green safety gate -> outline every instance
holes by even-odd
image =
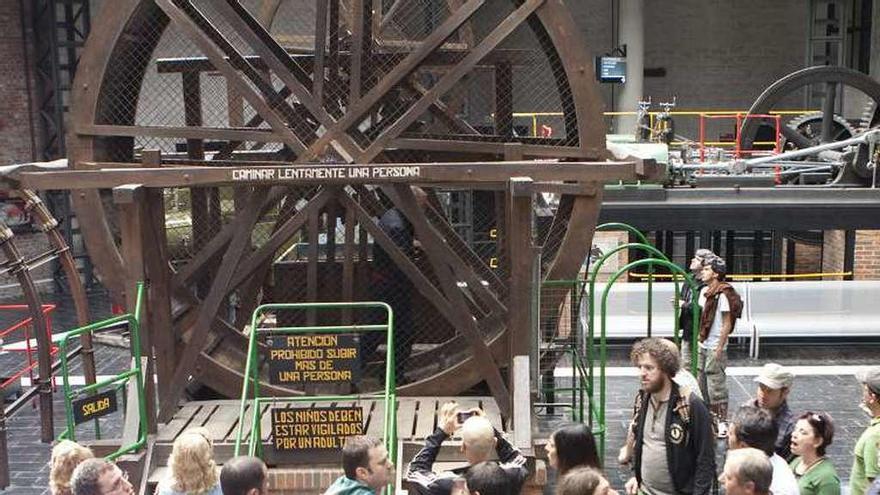
[[[647,258],[628,263],[613,274],[606,284],[601,300],[600,359],[602,365],[600,373],[599,419],[604,425],[605,417],[605,407],[606,385],[605,365],[607,358],[606,324],[607,320],[607,302],[610,290],[620,276],[634,268],[646,265],[651,266],[656,265],[667,268],[674,274],[680,274],[685,281],[691,288],[692,294],[696,294],[696,284],[691,276],[679,266],[665,259]],[[698,326],[700,310],[698,304],[691,304],[694,327],[692,333],[692,370],[696,372],[697,360],[696,356],[697,348]],[[679,291],[677,282],[675,288],[674,310],[675,322],[673,329],[675,341],[678,342]],[[605,441],[604,435],[600,440],[600,451],[604,453]],[[590,306],[594,306],[595,293],[590,293]]]
[[[569,303],[575,307],[580,307],[586,291],[588,308],[587,332],[583,349],[578,346],[584,336],[580,332],[581,325],[573,321],[574,335],[574,344],[562,352],[569,354],[572,365],[571,385],[567,387],[552,386],[553,392],[571,392],[571,404],[565,405],[572,409],[572,420],[582,422],[587,421],[592,431],[599,439],[600,451],[604,453],[606,432],[605,415],[605,394],[606,380],[605,369],[607,362],[606,321],[607,297],[611,287],[621,275],[638,266],[647,265],[649,274],[648,283],[647,332],[649,338],[652,333],[652,321],[653,275],[655,265],[663,266],[679,276],[695,291],[697,287],[690,274],[671,262],[665,254],[649,243],[643,233],[629,225],[621,223],[608,223],[597,226],[597,231],[618,229],[631,233],[642,242],[623,244],[604,254],[596,262],[592,270],[588,271],[584,280],[566,280],[546,281],[542,283],[541,290],[562,287],[578,296]],[[600,381],[599,404],[597,409],[594,392],[595,370],[595,285],[601,268],[610,257],[624,250],[636,250],[645,252],[652,257],[629,263],[614,274],[606,285],[602,299],[599,363],[600,369]],[[699,306],[692,304],[693,318],[691,371],[697,374],[697,346],[699,315]],[[674,341],[679,345],[679,277],[674,277],[674,320],[673,331]],[[585,416],[585,401],[589,414]]]
[[[233,455],[240,455],[247,403],[252,400],[252,411],[259,411],[263,403],[326,402],[369,399],[383,399],[385,404],[383,422],[383,441],[391,459],[396,459],[397,437],[395,362],[394,342],[393,311],[388,304],[381,302],[363,302],[343,303],[330,302],[326,303],[282,303],[261,305],[255,309],[252,315],[244,382],[242,388],[238,427]],[[258,362],[259,358],[257,339],[258,334],[332,334],[373,332],[385,330],[387,351],[384,391],[370,394],[329,395],[288,397],[260,397]],[[382,309],[386,316],[384,324],[354,325],[300,326],[259,328],[257,324],[260,315],[268,311],[287,310],[331,310],[334,309]],[[260,414],[252,414],[248,444],[248,455],[262,456],[262,440]],[[252,399],[247,395],[252,389]]]
[[[101,389],[112,386],[116,392],[129,384],[133,378],[137,392],[139,423],[138,437],[134,443],[122,446],[116,451],[105,457],[109,460],[113,460],[125,454],[137,451],[146,444],[147,416],[141,355],[140,332],[140,319],[144,288],[143,282],[138,282],[136,292],[136,301],[134,313],[128,313],[87,325],[70,331],[59,341],[61,360],[62,383],[65,407],[66,428],[59,436],[59,440],[63,439],[76,440],[74,411],[72,405],[74,399],[94,393]],[[130,345],[134,364],[133,368],[107,379],[75,390],[71,389],[69,377],[68,349],[70,341],[78,339],[81,335],[119,326],[126,322],[130,333]],[[100,439],[100,430],[97,419],[95,419],[96,436]]]

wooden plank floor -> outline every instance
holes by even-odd
[[[240,426],[238,416],[240,403],[236,400],[192,401],[180,409],[169,423],[160,425],[154,450],[160,464],[167,458],[174,440],[189,427],[202,426],[208,429],[214,439],[216,459],[220,463],[232,456],[236,436]],[[498,428],[502,426],[500,412],[493,398],[487,397],[402,397],[397,400],[398,418],[398,441],[403,444],[421,444],[426,436],[431,434],[436,426],[439,409],[446,401],[455,400],[464,408],[482,406],[492,424]],[[381,436],[383,423],[384,405],[381,400],[365,399],[343,403],[347,405],[361,405],[364,409],[367,430],[370,435]],[[270,432],[269,419],[271,406],[266,406],[261,413],[262,434],[264,445],[268,445]],[[247,439],[252,419],[252,408],[248,407],[243,438]],[[306,407],[306,405],[286,405],[279,403],[280,407]]]

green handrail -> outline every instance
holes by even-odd
[[[596,231],[619,230],[623,230],[628,232],[634,235],[639,238],[640,242],[645,244],[649,244],[649,243],[645,235],[640,231],[634,227],[628,224],[616,222],[607,223],[601,224],[596,227]]]
[[[266,304],[257,307],[252,314],[246,365],[241,397],[238,427],[234,449],[234,455],[240,455],[249,390],[252,387],[253,412],[248,443],[248,454],[262,456],[262,437],[260,416],[258,412],[264,402],[327,402],[369,398],[383,399],[385,406],[383,422],[384,431],[383,439],[391,459],[396,459],[397,437],[395,359],[393,311],[389,305],[383,302],[330,302],[326,303],[286,303]],[[333,333],[371,332],[372,331],[385,331],[387,351],[385,374],[385,387],[383,393],[270,398],[260,397],[258,370],[256,365],[258,358],[257,334]],[[373,325],[341,325],[261,328],[257,327],[258,316],[265,312],[275,310],[291,310],[372,309],[383,309],[387,317],[385,324]]]
[[[600,357],[603,364],[606,360],[606,342],[607,300],[611,288],[620,276],[634,268],[655,263],[668,269],[672,272],[681,274],[692,290],[692,294],[696,294],[696,284],[691,275],[677,265],[666,260],[653,258],[636,260],[626,265],[613,274],[607,283],[602,295],[601,312]],[[606,380],[604,365],[600,373],[600,418],[604,423],[605,413],[605,402]],[[696,363],[697,342],[698,332],[692,332],[692,365]],[[699,322],[699,305],[692,304],[692,315],[695,322]],[[605,444],[604,437],[600,439],[600,452],[604,453]],[[674,333],[677,334],[677,319],[674,328]],[[678,300],[678,288],[676,284],[676,300]]]
[[[638,229],[628,224],[615,222],[598,225],[596,231],[615,230],[623,230],[628,232],[637,237],[642,245],[651,245],[648,241],[646,236]],[[653,299],[652,295],[653,291],[653,280],[654,266],[652,264],[648,266],[648,280],[647,321],[647,334],[650,338],[652,334],[652,327]],[[669,258],[661,254],[664,260]]]
[[[60,341],[61,366],[62,370],[62,387],[65,403],[66,429],[59,435],[59,439],[66,439],[75,440],[75,423],[72,405],[72,401],[75,397],[91,393],[99,389],[112,385],[122,386],[134,378],[136,383],[138,403],[139,429],[137,440],[133,444],[121,446],[118,450],[105,457],[109,460],[114,460],[122,455],[139,450],[146,444],[147,417],[142,366],[141,365],[141,348],[139,330],[144,288],[144,282],[137,282],[135,312],[128,313],[100,321],[68,332]],[[72,391],[69,380],[69,368],[67,356],[67,349],[70,341],[83,335],[119,325],[127,322],[130,334],[129,338],[132,356],[135,362],[133,368],[110,378]]]

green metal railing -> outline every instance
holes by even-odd
[[[66,429],[59,435],[59,439],[76,440],[74,415],[72,405],[73,400],[111,386],[118,391],[134,379],[137,392],[139,423],[138,437],[134,443],[121,446],[117,451],[105,457],[109,460],[113,460],[125,454],[137,451],[146,444],[147,417],[141,356],[140,331],[140,318],[143,299],[144,286],[143,282],[138,282],[136,292],[136,302],[134,314],[128,313],[77,328],[67,333],[59,342],[61,359],[62,385],[65,403]],[[130,335],[129,339],[134,363],[134,368],[107,379],[75,390],[71,389],[69,377],[68,348],[72,339],[78,339],[81,335],[119,326],[126,322]],[[100,430],[96,421],[96,435],[100,439]]]
[[[610,290],[620,277],[634,268],[646,265],[650,266],[655,265],[667,268],[674,274],[679,274],[691,288],[692,294],[696,294],[697,286],[691,275],[677,265],[667,260],[656,258],[646,258],[629,263],[614,273],[606,284],[602,295],[601,308],[600,360],[603,365],[600,369],[600,379],[599,418],[604,423],[605,415],[606,377],[604,364],[607,359],[606,325],[607,321],[607,302]],[[698,331],[696,327],[692,333],[692,344],[691,348],[692,358],[692,367],[694,371],[697,361],[697,343]],[[679,294],[678,285],[675,284],[675,323],[673,329],[677,341],[678,329],[678,306]],[[697,304],[691,304],[692,314],[695,328],[699,321],[699,313],[700,309]],[[600,452],[604,452],[604,435],[600,440]],[[590,297],[592,306],[595,294],[591,292]]]
[[[247,450],[249,455],[262,456],[262,437],[260,412],[263,404],[271,403],[322,402],[336,402],[348,400],[383,399],[385,407],[383,421],[383,441],[391,459],[396,459],[397,440],[396,395],[393,311],[388,304],[381,302],[355,302],[351,303],[302,303],[268,304],[257,307],[252,314],[244,382],[242,388],[238,427],[233,455],[240,455],[248,402],[252,402],[252,416]],[[385,330],[387,351],[385,374],[385,386],[383,392],[367,394],[331,395],[287,397],[261,397],[258,365],[259,359],[257,336],[261,334],[324,334],[373,332]],[[339,325],[259,328],[257,324],[260,315],[268,311],[289,310],[333,310],[336,309],[379,309],[384,310],[386,317],[384,324],[365,325]],[[248,396],[252,390],[252,399]]]
[[[652,246],[646,236],[636,228],[628,224],[616,222],[612,222],[598,225],[595,231],[623,230],[636,237],[640,241],[637,243],[627,243],[625,246],[635,247],[636,246],[648,247],[659,254],[662,259],[669,259],[664,254]],[[647,289],[648,293],[647,306],[647,336],[651,338],[653,327],[653,295],[654,267],[652,263],[648,268]],[[606,253],[601,259],[599,265],[603,264],[610,254],[618,252],[623,249],[619,246],[610,253]],[[595,283],[595,277],[599,270],[595,270],[591,281]],[[593,287],[591,286],[591,294]]]
[[[545,407],[562,407],[570,409],[570,417],[573,422],[586,423],[591,429],[594,436],[604,438],[606,430],[605,422],[599,419],[597,406],[593,400],[593,386],[592,379],[594,362],[586,357],[581,345],[584,341],[579,322],[579,310],[584,293],[585,280],[554,280],[542,282],[542,292],[546,290],[551,291],[560,288],[573,296],[568,303],[573,310],[569,316],[571,320],[571,331],[565,347],[559,351],[570,359],[572,371],[569,386],[557,387],[554,379],[550,386],[542,386],[541,391],[545,394],[549,393],[566,392],[571,394],[570,403],[560,403],[546,404]],[[556,359],[551,359],[552,363],[556,363]],[[556,312],[555,307],[549,310]],[[554,370],[548,370],[552,375]]]
[[[620,276],[635,267],[647,265],[649,274],[648,282],[647,333],[649,338],[652,332],[653,294],[652,285],[655,266],[667,268],[674,274],[679,274],[694,292],[697,286],[690,274],[671,262],[667,256],[648,242],[645,235],[630,225],[619,223],[608,223],[597,226],[597,231],[608,230],[624,230],[634,235],[640,242],[623,244],[604,254],[598,259],[582,281],[572,280],[545,281],[541,286],[541,290],[556,287],[567,287],[573,296],[570,304],[579,306],[584,300],[585,292],[588,312],[586,339],[582,334],[580,325],[573,321],[574,344],[561,351],[570,357],[572,370],[570,387],[557,387],[553,381],[552,392],[571,392],[571,403],[564,406],[571,408],[572,420],[582,422],[586,420],[599,441],[600,451],[604,452],[606,431],[605,412],[607,348],[606,327],[607,299],[610,289]],[[595,308],[596,284],[600,270],[607,260],[625,250],[638,250],[646,253],[651,257],[630,263],[614,273],[605,287],[602,300],[601,319],[601,330],[599,338],[599,359],[597,364],[595,349]],[[693,328],[691,340],[691,371],[697,374],[697,345],[699,318],[699,308],[695,303],[692,307],[693,317]],[[679,332],[680,295],[679,276],[674,276],[673,338],[677,345],[680,341]],[[595,395],[595,368],[598,364],[600,371],[600,388],[598,402]]]

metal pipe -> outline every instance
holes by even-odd
[[[6,422],[5,409],[0,403],[0,490],[7,488],[10,484],[10,477],[8,461],[7,438],[7,429]]]
[[[796,158],[813,155],[823,151],[829,151],[852,145],[867,143],[869,138],[875,138],[880,134],[880,130],[875,129],[845,140],[828,143],[789,152],[783,153],[779,155],[749,159],[740,162],[749,167],[761,164],[770,163],[781,160]]]
[[[758,169],[765,168],[773,168],[782,164],[785,168],[798,169],[808,169],[818,167],[843,166],[842,162],[799,161],[798,161],[783,161],[765,164],[759,164],[750,168]],[[674,165],[673,170],[713,170],[732,171],[733,162],[726,162],[717,164],[690,164]]]
[[[785,175],[806,173],[810,172],[829,171],[833,168],[830,166],[823,166],[819,167],[814,167],[805,169],[789,170],[779,172],[778,175]],[[768,177],[772,177],[772,174],[763,173],[761,174],[740,174],[730,175],[727,177],[736,178],[745,178]],[[712,177],[719,177],[719,175],[711,174],[693,174],[693,178]]]

